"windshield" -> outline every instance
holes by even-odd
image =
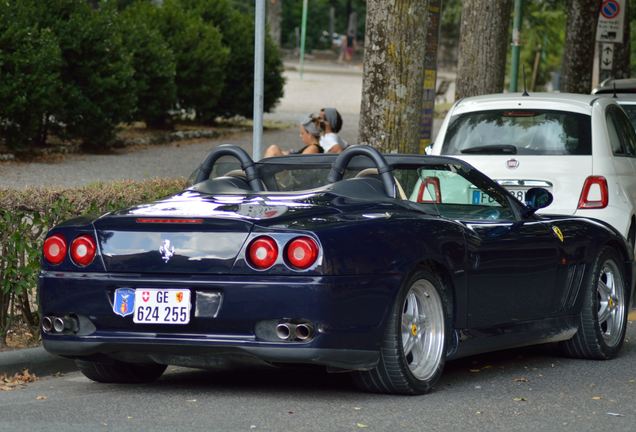
[[[476,111],[460,115],[451,120],[442,148],[442,154],[451,155],[469,154],[530,155],[591,155],[591,116],[569,112],[546,110],[509,110]]]

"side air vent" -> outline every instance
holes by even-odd
[[[585,271],[585,264],[579,263],[581,264],[573,264],[569,266],[567,272],[566,285],[561,302],[561,311],[568,311],[573,308],[580,289]]]

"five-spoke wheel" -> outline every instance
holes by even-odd
[[[592,359],[609,359],[615,357],[621,348],[625,338],[627,319],[628,292],[625,282],[623,263],[618,251],[611,247],[604,247],[600,251],[588,273],[582,287],[583,291],[582,304],[578,319],[578,328],[576,333],[570,340],[562,342],[561,346],[566,354],[574,357]]]
[[[380,360],[373,370],[354,372],[354,380],[359,387],[367,391],[404,394],[422,394],[428,392],[440,377],[444,366],[446,349],[451,328],[451,312],[449,296],[437,274],[430,269],[423,268],[416,271],[404,284],[395,302],[382,343]]]

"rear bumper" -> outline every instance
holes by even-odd
[[[75,317],[79,323],[78,328],[60,333],[42,333],[44,348],[52,353],[73,358],[107,357],[130,361],[153,361],[159,363],[199,367],[216,364],[221,358],[251,359],[271,363],[303,363],[350,369],[370,369],[377,363],[380,344],[388,316],[401,282],[399,275],[387,275],[328,277],[277,276],[243,277],[234,276],[202,277],[147,276],[126,274],[42,272],[39,281],[40,308],[42,316]],[[121,287],[132,288],[189,288],[192,293],[192,316],[187,325],[134,324],[131,315],[122,317],[113,313],[113,292]],[[276,324],[284,320],[310,322],[315,330],[310,340],[279,340],[275,331]],[[196,316],[197,292],[219,292],[222,296],[222,304],[216,316]]]
[[[59,340],[45,339],[43,343],[45,350],[65,357],[81,359],[98,359],[110,358],[131,362],[152,362],[190,367],[204,368],[239,363],[257,363],[280,364],[284,363],[321,365],[336,368],[356,370],[367,370],[375,367],[379,358],[379,351],[346,349],[338,349],[280,346],[265,346],[243,345],[234,343],[222,344],[184,344],[164,339],[146,342],[132,338],[125,341],[104,337],[89,341],[84,338],[80,340]]]

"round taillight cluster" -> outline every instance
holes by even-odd
[[[59,264],[63,261],[67,251],[67,247],[66,242],[63,236],[59,235],[54,235],[47,238],[44,243],[43,249],[43,253],[44,257],[48,263],[55,265]]]
[[[72,242],[70,252],[71,250],[71,257],[74,263],[79,266],[86,266],[90,264],[93,260],[95,256],[96,252],[96,246],[95,242],[91,236],[87,235],[83,235],[78,237]]]
[[[93,237],[89,235],[81,235],[74,239],[70,246],[70,255],[73,263],[79,266],[84,267],[90,264],[94,259],[97,250],[95,241]],[[63,262],[67,254],[68,247],[65,239],[61,234],[56,234],[49,237],[44,241],[43,254],[46,261],[50,264],[57,265]]]
[[[287,260],[291,266],[297,269],[306,269],[312,265],[316,260],[318,256],[318,245],[311,237],[297,237],[288,244],[286,250],[286,254]]]
[[[269,268],[276,262],[278,255],[278,247],[276,242],[271,237],[265,236],[261,236],[252,241],[248,249],[250,263],[255,267],[262,270]]]
[[[304,270],[312,266],[317,260],[319,253],[319,247],[316,241],[310,237],[304,236],[300,236],[295,238],[288,242],[285,248],[285,262],[292,268],[298,270]],[[277,261],[279,254],[279,250],[277,242],[272,238],[268,236],[259,236],[253,240],[249,245],[247,251],[249,263],[258,270],[265,270],[273,266]]]

